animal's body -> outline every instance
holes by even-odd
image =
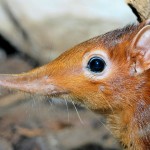
[[[150,149],[150,26],[149,20],[140,24],[128,26],[122,29],[119,29],[94,38],[82,43],[67,51],[53,61],[46,65],[23,74],[17,75],[0,75],[0,85],[6,87],[32,93],[36,93],[46,95],[60,97],[64,96],[70,98],[75,102],[80,103],[95,112],[106,116],[108,125],[116,137],[118,138],[125,148],[133,150],[146,150]]]

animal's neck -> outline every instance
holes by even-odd
[[[147,99],[140,99],[140,101],[138,101],[136,109],[134,115],[134,122],[137,123],[138,130],[137,135],[139,139],[139,142],[143,143],[143,149],[149,149],[150,147],[150,102],[149,98]]]
[[[133,128],[132,126],[133,124],[132,125],[132,120],[134,120],[133,117],[133,111],[130,109],[129,109],[125,111],[123,110],[118,111],[120,112],[115,111],[117,112],[114,111],[114,114],[108,115],[107,120],[108,125],[113,133],[120,141],[124,148],[128,148],[129,150],[129,146],[130,148],[132,144],[130,144],[134,141],[137,141],[136,136],[132,136],[133,133],[137,132],[137,126]],[[131,116],[132,113],[132,118]]]
[[[108,124],[110,127],[115,136],[118,138],[125,148],[133,150],[134,149],[138,150],[149,149],[150,145],[150,105],[146,99],[138,99],[137,103],[135,105],[134,109],[129,107],[123,110],[114,111],[114,114],[108,115]]]

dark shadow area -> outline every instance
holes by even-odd
[[[89,143],[89,144],[81,146],[78,148],[71,149],[74,150],[117,150],[119,149],[109,148],[105,148],[100,145],[91,143]]]
[[[36,143],[36,138],[28,139],[29,138],[24,138],[22,137],[18,143],[13,145],[13,149],[16,150],[41,150],[41,149],[37,142]]]
[[[0,48],[4,50],[7,55],[13,55],[18,53],[19,52],[16,47],[13,46],[5,37],[0,34]]]
[[[139,14],[138,10],[136,10],[136,9],[133,5],[129,4],[128,5],[136,16],[138,21],[138,22],[142,22],[142,20],[140,16],[140,12]]]
[[[40,66],[39,65],[38,61],[36,61],[36,60],[32,58],[28,55],[24,53],[19,50],[18,49],[18,48],[13,45],[13,44],[8,41],[10,40],[7,40],[1,33],[0,36],[0,47],[3,51],[4,49],[4,51],[8,57],[15,55],[21,56],[19,57],[26,61],[31,65],[34,67]]]

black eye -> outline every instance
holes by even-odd
[[[105,61],[100,57],[92,57],[89,61],[87,67],[90,71],[97,73],[100,73],[105,69],[106,65]]]

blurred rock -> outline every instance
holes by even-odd
[[[5,61],[7,57],[7,56],[3,49],[0,48],[0,62],[3,61]]]
[[[13,150],[11,143],[7,141],[4,139],[0,138],[0,150]]]
[[[21,73],[29,70],[33,67],[27,62],[26,62],[18,57],[17,56],[15,57],[11,57],[7,59],[2,61],[1,59],[0,61],[1,65],[0,66],[0,73],[7,74],[12,73],[16,73],[14,74],[19,73]]]
[[[0,20],[3,23],[0,27],[0,33],[13,44],[16,48],[22,52],[31,56],[32,58],[41,63],[45,63],[55,58],[61,53],[67,49],[81,42],[90,38],[101,34],[109,30],[119,27],[121,27],[131,22],[135,22],[135,18],[131,11],[122,0],[116,0],[112,1],[108,0],[92,0],[94,1],[86,0],[79,0],[81,1],[73,0],[58,0],[54,1],[50,0],[39,0],[38,2],[35,0],[0,0],[0,13],[1,11]]]

